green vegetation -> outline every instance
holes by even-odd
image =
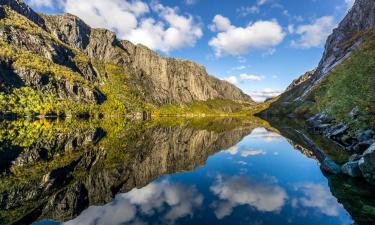
[[[348,60],[342,64],[336,67],[334,71],[308,96],[304,105],[298,107],[297,110],[308,111],[308,108],[319,111],[326,111],[337,119],[350,122],[351,120],[349,113],[355,108],[358,108],[359,115],[356,126],[368,126],[369,121],[374,122],[375,108],[375,41],[371,40],[362,45],[358,50],[356,50]]]
[[[326,79],[316,86],[303,101],[294,101],[287,104],[283,104],[278,101],[270,104],[270,114],[285,115],[293,112],[297,117],[306,118],[311,116],[316,113],[324,111],[340,121],[345,121],[350,123],[353,129],[358,129],[368,127],[370,123],[375,126],[375,40],[370,40],[363,44],[359,49],[355,50],[349,58],[343,63],[337,66]],[[357,107],[359,115],[356,120],[351,119],[350,112]],[[294,96],[298,96],[303,86],[303,84],[295,90]]]
[[[158,115],[172,115],[191,114],[195,114],[218,115],[252,115],[254,111],[254,104],[232,101],[234,100],[216,99],[211,100],[203,101],[198,101],[186,104],[181,105],[177,105],[171,104],[161,106],[152,110],[153,114]]]

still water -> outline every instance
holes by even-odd
[[[349,197],[341,191],[346,187],[352,190],[362,185],[362,181],[344,182],[342,177],[333,177],[323,174],[313,153],[298,143],[283,137],[280,131],[257,119],[171,119],[162,121],[142,122],[75,122],[30,122],[20,125],[15,125],[9,122],[2,128],[17,127],[25,131],[14,131],[12,140],[9,133],[3,134],[9,139],[3,138],[2,161],[8,166],[2,166],[1,198],[1,221],[6,224],[16,223],[53,224],[206,224],[252,224],[256,225],[277,224],[340,224],[367,223],[374,218],[363,211],[363,206],[372,207],[374,197],[366,193],[365,188]],[[25,135],[31,131],[44,138],[30,137],[29,143],[22,143],[21,132]],[[38,131],[28,130],[29,126],[36,126]],[[342,153],[338,152],[334,154],[343,157]],[[10,147],[15,154],[9,154]],[[353,203],[352,199],[360,199]]]

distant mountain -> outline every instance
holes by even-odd
[[[77,111],[84,111],[83,104],[90,105],[92,111],[104,108],[109,111],[118,109],[130,112],[142,111],[146,108],[156,108],[162,105],[171,104],[179,105],[212,100],[227,100],[236,103],[254,104],[253,99],[231,84],[208,75],[204,67],[191,61],[164,57],[142,45],[135,45],[125,40],[119,40],[113,32],[103,29],[94,29],[90,27],[77,17],[69,14],[57,15],[48,15],[36,13],[21,0],[0,0],[0,79],[1,83],[0,88],[7,102],[13,102],[13,106],[8,106],[12,112],[21,113],[23,107],[32,112],[37,110],[28,105],[39,105],[41,113],[52,113],[72,108]],[[12,108],[26,104],[17,111]],[[96,105],[105,105],[100,108]]]

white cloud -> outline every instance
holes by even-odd
[[[251,182],[246,178],[237,176],[224,178],[219,176],[214,184],[210,188],[213,193],[221,200],[213,204],[215,210],[215,214],[218,220],[230,215],[235,207],[242,205],[247,205],[252,207],[259,211],[266,212],[276,212],[281,210],[284,205],[287,198],[288,198],[286,192],[279,185],[257,182]]]
[[[237,11],[239,14],[239,15],[244,17],[250,14],[256,14],[260,12],[260,7],[268,2],[268,0],[258,0],[256,4],[255,5],[247,6],[242,6],[241,8],[237,9]]]
[[[331,16],[324,16],[317,19],[310,24],[307,24],[296,27],[298,28],[294,31],[300,36],[299,40],[293,41],[292,40],[292,45],[293,47],[302,48],[306,49],[314,47],[319,47],[323,45],[327,38],[331,33],[334,27],[335,28],[336,27],[336,23],[333,17]]]
[[[252,91],[248,94],[256,101],[261,102],[266,100],[266,99],[275,97],[283,93],[283,91],[282,89],[278,89],[266,88],[266,89],[259,91]]]
[[[236,55],[236,56],[243,55],[247,53],[252,50],[268,50],[273,48],[282,42],[284,38],[285,34],[282,28],[276,20],[266,21],[258,21],[254,23],[250,24],[246,27],[236,27],[231,24],[229,19],[222,16],[216,15],[213,21],[213,26],[217,28],[217,21],[215,18],[219,17],[222,22],[227,21],[223,24],[226,26],[221,26],[220,32],[213,38],[209,41],[209,45],[213,48],[217,57],[223,56],[221,55],[225,54]]]
[[[59,4],[57,3],[53,0],[26,0],[26,3],[32,7],[36,7],[38,8],[42,7],[53,8],[54,6],[54,4]]]
[[[303,207],[314,208],[319,212],[328,216],[338,216],[339,212],[341,206],[338,203],[336,199],[332,196],[330,192],[327,188],[320,184],[312,183],[307,183],[295,186],[296,190],[302,192],[302,197],[294,199],[293,203],[294,207],[303,206]]]
[[[237,78],[238,77],[232,76],[225,78],[224,80],[228,81],[229,83],[234,84],[234,85],[238,83]]]
[[[199,0],[184,0],[184,3],[187,5],[192,5],[196,4]]]
[[[256,81],[260,81],[266,78],[264,76],[260,76],[251,74],[247,74],[243,73],[244,74],[240,74],[240,76],[241,80],[245,80]]]
[[[124,194],[118,194],[112,202],[102,206],[92,206],[87,209],[79,216],[73,220],[63,223],[65,225],[69,225],[78,224],[82,225],[97,224],[108,224],[109,220],[111,224],[134,224],[137,222],[143,222],[136,215],[144,215],[151,216],[157,213],[160,215],[163,221],[159,224],[173,224],[177,219],[193,215],[194,208],[199,208],[203,202],[203,196],[192,186],[184,186],[180,184],[175,184],[165,180],[159,183],[152,183],[140,189],[136,189]]]
[[[219,31],[225,31],[233,27],[229,19],[219,14],[214,17],[213,22],[209,27],[210,30],[214,32]]]
[[[201,26],[192,15],[187,14],[183,15],[179,14],[179,9],[168,7],[156,2],[154,2],[149,5],[141,1],[133,1],[111,0],[104,1],[100,0],[67,0],[64,5],[65,11],[78,16],[93,27],[105,28],[116,32],[120,39],[126,39],[131,41],[136,44],[143,44],[154,50],[160,50],[164,52],[168,52],[174,50],[194,46],[196,42],[203,34]],[[151,9],[157,16],[158,17],[151,17]]]

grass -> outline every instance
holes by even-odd
[[[350,58],[340,65],[336,67],[332,73],[314,89],[306,99],[306,102],[311,101],[316,109],[319,111],[326,111],[339,120],[350,122],[352,120],[349,114],[354,108],[359,108],[359,117],[356,125],[360,127],[367,126],[370,121],[374,125],[375,105],[375,41],[371,40],[363,44],[358,50],[354,51]],[[301,106],[296,109],[300,110]]]
[[[254,112],[254,104],[241,102],[237,102],[232,100],[220,99],[211,99],[213,100],[201,101],[197,101],[190,103],[178,105],[173,104],[169,104],[158,107],[153,110],[153,114],[157,116],[160,115],[171,115],[194,114],[217,115],[252,115]]]

